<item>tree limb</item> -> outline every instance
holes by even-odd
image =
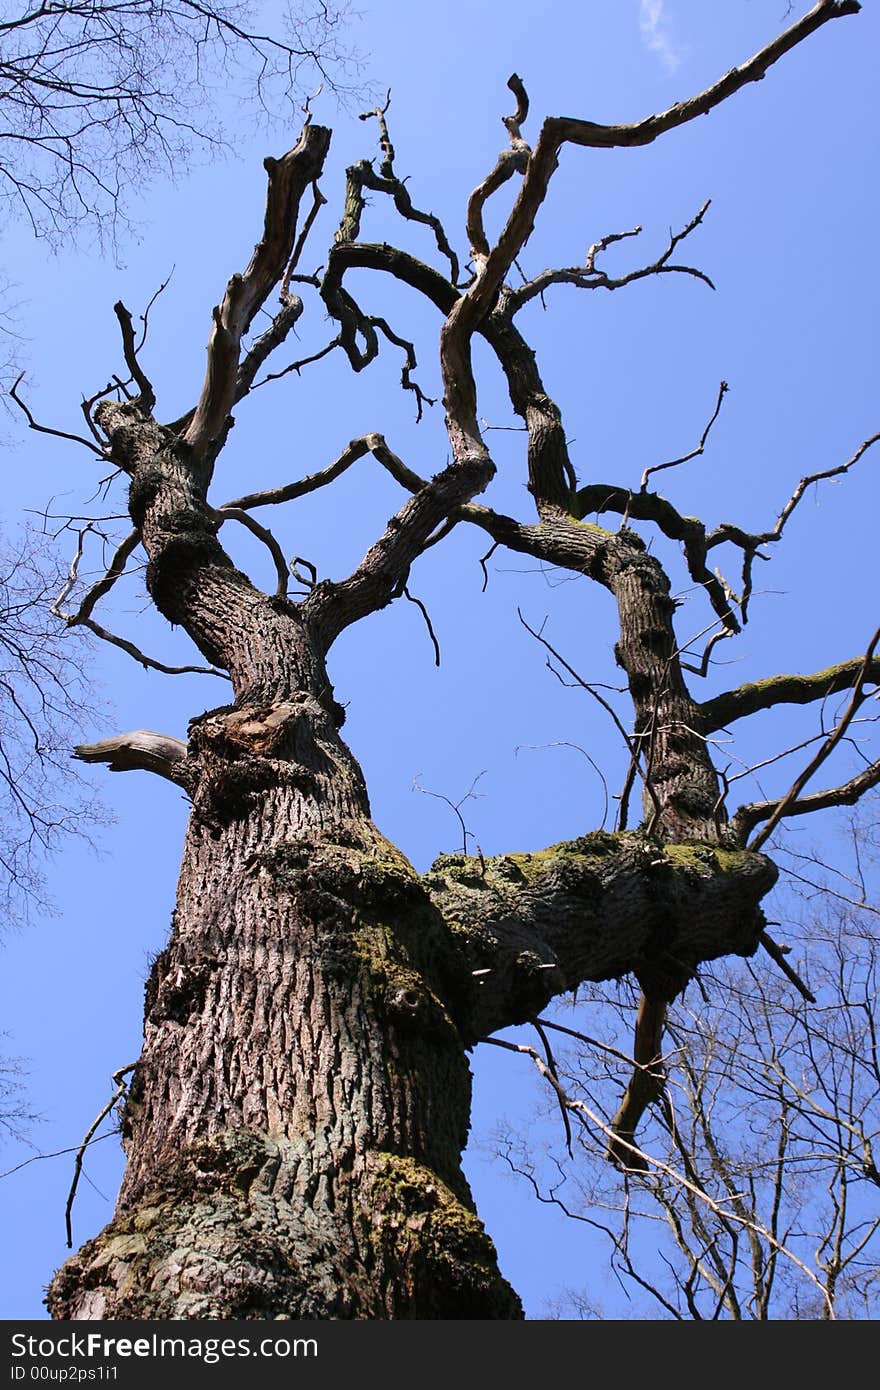
[[[122,338],[124,358],[132,379],[139,388],[141,402],[145,411],[150,412],[155,404],[155,390],[139,364],[131,314],[121,300],[114,305],[114,311],[120,326]]]
[[[441,856],[421,881],[446,919],[456,922],[456,939],[478,983],[463,1028],[476,1039],[514,1023],[531,1021],[552,998],[586,980],[600,981],[634,973],[651,998],[674,998],[701,961],[725,954],[753,954],[766,923],[758,905],[775,880],[776,868],[761,855],[701,846],[659,846],[638,833],[597,833],[538,852],[491,857]]]
[[[208,674],[228,679],[227,672],[212,666],[186,665],[178,666],[168,665],[146,655],[134,643],[111,632],[89,617],[78,617],[77,622],[86,627],[99,638],[123,650],[146,669],[154,669],[166,674]]]
[[[843,804],[837,799],[844,788],[839,788],[829,793],[821,793],[814,797],[800,799],[800,794],[806,784],[839,744],[859,707],[866,697],[863,688],[873,667],[875,649],[880,639],[880,627],[872,637],[853,684],[851,697],[846,709],[834,729],[782,798],[771,804],[768,811],[766,802],[759,808],[753,805],[741,808],[735,819],[735,825],[741,836],[748,833],[748,828],[759,820],[766,819],[766,824],[755,838],[751,848],[758,849],[765,843],[781,819],[790,814],[800,814],[829,805]],[[876,764],[845,785],[849,793],[867,777],[866,790],[876,784],[878,778]]]
[[[808,675],[794,674],[782,674],[752,683],[748,683],[713,698],[699,705],[705,731],[711,733],[726,727],[740,719],[782,704],[802,705],[822,700],[829,696],[852,688],[864,664],[864,657],[859,657]],[[880,657],[874,657],[868,664],[864,679],[873,683],[880,681]]]
[[[188,745],[178,738],[145,730],[136,730],[106,739],[94,744],[77,745],[72,756],[76,759],[90,764],[105,763],[111,772],[142,770],[151,772],[185,787],[188,783],[185,767]]]
[[[260,506],[284,503],[308,494],[334,481],[355,462],[370,452],[407,491],[415,493],[426,486],[426,481],[411,471],[389,448],[382,434],[372,433],[350,441],[337,460],[327,468],[298,481],[281,487],[245,495],[226,503],[220,510],[226,513],[232,509],[245,510]]]
[[[662,1056],[662,1041],[667,1012],[667,999],[650,999],[642,992],[638,1008],[634,1033],[634,1067],[632,1076],[610,1127],[613,1137],[608,1141],[607,1156],[622,1169],[646,1171],[648,1166],[642,1155],[634,1150],[636,1130],[641,1119],[648,1107],[659,1099],[664,1092],[666,1076]]]
[[[226,520],[234,520],[240,523],[263,543],[269,551],[275,566],[277,579],[276,594],[281,597],[287,597],[289,572],[287,562],[277,540],[270,530],[259,523],[244,510],[233,506],[226,506],[216,510],[214,514],[221,527]]]
[[[208,367],[200,399],[183,437],[199,460],[224,430],[227,418],[235,401],[241,341],[257,313],[283,275],[294,249],[298,208],[303,193],[319,174],[331,140],[328,129],[310,124],[305,127],[296,146],[280,159],[267,158],[268,191],[263,235],[245,272],[231,276],[222,304],[214,310],[214,322],[208,346]]]
[[[569,284],[582,289],[604,289],[612,291],[653,275],[668,273],[683,273],[699,279],[714,289],[713,283],[705,273],[694,267],[668,264],[669,258],[678,243],[699,225],[710,205],[708,200],[688,225],[679,233],[672,235],[663,253],[651,264],[634,270],[618,277],[612,277],[595,266],[596,257],[610,245],[641,234],[641,226],[621,233],[609,234],[590,246],[583,266],[546,270],[517,288],[504,291],[504,310],[513,316],[528,302],[541,295],[551,286],[557,284]]]

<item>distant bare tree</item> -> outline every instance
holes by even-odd
[[[500,1133],[499,1153],[543,1200],[605,1235],[619,1288],[650,1316],[692,1319],[875,1319],[880,1311],[880,949],[877,930],[876,822],[864,815],[853,827],[854,877],[813,862],[807,871],[814,890],[800,930],[787,931],[809,963],[804,993],[786,980],[765,956],[736,969],[717,962],[669,1008],[658,1086],[634,1150],[616,1148],[613,1124],[620,1097],[631,1085],[632,1061],[626,1054],[637,1001],[595,989],[594,1000],[545,1018],[539,1026],[543,1039],[552,1038],[555,1075],[571,1103],[573,1156],[551,1150],[539,1156],[527,1136]],[[591,1318],[597,1313],[588,1293],[575,1290],[556,1307],[562,1315]],[[586,1036],[583,1019],[602,1004],[603,1041]],[[618,1020],[617,1037],[608,1027],[609,1016]]]
[[[87,651],[83,640],[72,641],[50,609],[62,585],[64,576],[55,561],[49,539],[34,529],[20,528],[15,534],[0,537],[0,908],[13,920],[48,907],[43,872],[45,854],[55,849],[65,831],[83,831],[105,814],[90,792],[71,770],[70,748],[82,726],[86,707],[91,721],[95,705],[87,670]],[[80,797],[72,795],[79,781]]]
[[[316,0],[286,6],[276,32],[264,32],[259,6],[236,1],[202,4],[193,0],[62,0],[22,10],[6,3],[0,25],[0,204],[27,217],[36,234],[54,239],[80,228],[115,235],[129,189],[158,174],[178,176],[196,145],[219,148],[225,137],[221,98],[231,95],[275,119],[291,116],[291,107],[321,81],[343,94],[349,86],[354,60],[344,37],[346,2],[331,6]]]

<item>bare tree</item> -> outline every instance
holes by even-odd
[[[17,920],[49,907],[43,874],[44,856],[54,850],[64,832],[85,833],[107,814],[81,779],[71,778],[69,755],[70,743],[83,732],[86,708],[90,722],[97,708],[88,678],[85,646],[80,634],[66,634],[50,609],[64,580],[44,534],[26,526],[0,544],[0,904],[7,920]]]
[[[157,173],[176,177],[197,145],[218,151],[225,141],[221,96],[236,95],[277,118],[290,115],[307,91],[323,81],[344,94],[352,68],[352,54],[344,38],[345,6],[288,6],[276,32],[264,33],[258,10],[246,3],[201,4],[188,0],[63,0],[5,14],[0,21],[0,198],[8,213],[25,214],[36,234],[56,239],[76,228],[114,235],[129,189]]]
[[[646,470],[639,486],[578,481],[559,409],[547,393],[517,313],[557,284],[615,290],[648,275],[704,273],[678,258],[705,207],[646,264],[615,277],[604,269],[607,248],[632,233],[605,235],[583,262],[509,284],[564,149],[644,146],[732,97],[830,20],[858,13],[855,0],[822,0],[764,49],[697,96],[631,125],[549,117],[530,146],[526,87],[513,75],[507,146],[466,205],[469,260],[464,269],[445,230],[398,174],[384,107],[373,110],[382,158],[350,166],[338,229],[319,273],[300,271],[302,251],[326,197],[318,187],[331,132],[308,122],[293,150],[269,161],[264,231],[247,268],[231,277],[213,316],[204,389],[191,411],[163,425],[129,309],[115,305],[127,375],[86,403],[87,433],[76,442],[126,479],[131,527],[98,583],[79,586],[77,567],[56,606],[72,630],[85,627],[155,665],[157,659],[97,621],[98,607],[138,551],[146,554],[146,587],[159,613],[190,635],[209,669],[229,677],[233,700],[192,720],[186,740],[141,730],[78,748],[80,758],[118,770],[148,769],[184,789],[192,803],[172,933],[148,980],[144,1051],[131,1077],[122,1125],[128,1165],[114,1220],[65,1264],[50,1286],[53,1317],[517,1318],[521,1309],[476,1214],[460,1164],[471,1102],[466,1049],[507,1025],[536,1018],[551,1000],[585,982],[634,977],[641,991],[629,1094],[607,1128],[616,1148],[635,1153],[635,1129],[660,1087],[665,1010],[705,962],[766,949],[783,960],[760,907],[778,872],[761,847],[781,819],[857,798],[880,780],[880,762],[870,762],[823,793],[805,792],[808,776],[840,762],[880,670],[876,634],[858,655],[812,676],[781,675],[701,701],[691,691],[719,640],[737,635],[747,620],[755,557],[778,542],[809,485],[855,467],[878,437],[864,440],[848,459],[803,477],[773,525],[753,534],[730,522],[710,530],[649,487],[652,476],[683,458]],[[588,577],[614,597],[620,624],[616,652],[633,707],[627,722],[614,712],[630,761],[616,827],[531,854],[444,856],[421,878],[373,824],[362,773],[339,733],[344,717],[327,678],[327,653],[346,628],[408,593],[409,569],[422,553],[464,522],[482,529],[493,543]],[[333,324],[331,339],[307,360],[339,351],[360,372],[387,346],[403,358],[402,384],[422,411],[414,345],[355,298],[353,270],[405,284],[438,312],[448,466],[426,480],[377,433],[364,435],[311,475],[221,502],[209,498],[235,409],[269,377],[297,376],[308,363],[274,360],[305,310],[298,291],[314,294]],[[370,453],[409,496],[346,579],[321,581],[312,562],[288,556],[257,510],[294,502],[337,478]],[[787,795],[727,812],[732,778],[716,764],[713,734],[750,714],[787,703],[820,704],[836,693],[844,704],[807,753]],[[497,470],[481,427],[471,349],[478,335],[496,356],[527,439],[528,485],[538,516],[525,522],[475,502]],[[676,634],[669,577],[635,524],[679,544],[709,607],[703,657]],[[429,228],[442,271],[392,244],[360,239],[368,194],[388,197],[402,219]],[[219,535],[228,524],[245,527],[271,557],[273,588],[264,592],[234,564]],[[490,239],[483,216],[490,197],[512,179],[518,190],[498,237]],[[737,593],[710,565],[723,545],[742,571]],[[631,790],[642,780],[642,823],[632,830]],[[691,458],[703,450],[725,393],[723,388]],[[268,323],[257,317],[277,293]]]
[[[616,1153],[613,1117],[633,1064],[625,1052],[636,1001],[595,988],[593,1003],[558,1011],[538,1024],[543,1039],[552,1039],[555,1071],[578,1121],[571,1152],[537,1154],[527,1136],[502,1131],[500,1153],[542,1199],[606,1238],[612,1268],[622,1291],[652,1316],[680,1319],[875,1319],[880,1261],[880,1175],[875,1158],[880,1129],[880,1075],[877,1048],[878,951],[876,929],[876,868],[871,851],[871,825],[855,822],[856,878],[813,862],[811,903],[792,901],[789,934],[809,963],[809,986],[800,990],[782,976],[765,955],[743,968],[716,962],[668,1011],[660,1088],[634,1150]],[[603,1039],[587,1037],[582,1020],[602,1006]],[[561,1306],[578,1317],[595,1315],[578,1291]]]

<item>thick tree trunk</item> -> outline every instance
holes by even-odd
[[[519,1302],[497,1270],[494,1250],[476,1216],[459,1161],[469,1128],[470,1074],[453,1007],[466,997],[467,976],[412,869],[370,824],[360,773],[318,702],[302,697],[271,707],[212,714],[197,722],[190,738],[191,775],[197,780],[170,943],[154,965],[148,985],[144,1051],[131,1084],[122,1131],[129,1162],[113,1223],[64,1267],[49,1292],[52,1316],[66,1318],[517,1318]]]

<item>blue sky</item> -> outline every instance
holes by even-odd
[[[664,476],[680,510],[757,529],[770,525],[801,475],[842,462],[877,427],[877,8],[868,2],[858,17],[833,22],[720,109],[642,151],[566,150],[522,265],[529,272],[577,261],[601,235],[643,225],[643,235],[608,252],[609,269],[650,261],[710,196],[713,207],[682,253],[714,279],[716,293],[689,277],[667,276],[607,296],[559,287],[522,317],[549,389],[561,407],[581,480],[637,483],[643,469],[694,447],[724,378],[732,386],[705,458]],[[347,632],[334,651],[330,671],[348,713],[347,736],[364,767],[377,823],[422,868],[458,843],[457,822],[442,802],[414,792],[413,782],[456,800],[483,774],[465,817],[484,854],[537,847],[593,829],[602,819],[602,786],[585,758],[564,743],[585,746],[616,790],[623,756],[601,711],[554,679],[516,615],[517,604],[585,676],[614,682],[612,613],[605,593],[497,552],[482,594],[484,537],[459,531],[415,566],[410,589],[427,603],[443,654],[439,672],[418,609],[402,602]],[[355,37],[379,89],[392,88],[391,134],[415,204],[437,211],[462,251],[465,200],[502,148],[510,72],[520,73],[532,99],[527,139],[549,113],[632,121],[703,88],[780,30],[784,1],[591,0],[548,6],[452,1],[439,7],[367,0]],[[50,871],[58,913],[10,937],[5,948],[2,1012],[9,1050],[28,1058],[31,1103],[44,1114],[29,1147],[3,1149],[0,1168],[77,1143],[110,1094],[109,1074],[138,1057],[144,977],[168,929],[187,807],[173,786],[135,774],[95,778],[116,822],[97,833],[95,850],[70,844]],[[174,419],[198,397],[211,310],[232,271],[244,267],[262,222],[264,153],[285,149],[295,130],[238,138],[238,157],[150,190],[135,206],[141,237],[121,248],[121,264],[72,248],[51,256],[15,226],[4,233],[4,260],[18,282],[30,359],[28,401],[39,419],[76,431],[80,401],[121,368],[114,300],[138,313],[173,267],[172,282],[156,306],[144,359],[165,418]],[[866,457],[862,469],[806,499],[761,581],[746,636],[728,647],[704,694],[778,670],[811,670],[862,652],[876,624],[877,459]],[[440,407],[419,427],[392,353],[358,378],[333,359],[258,392],[240,407],[214,500],[293,479],[331,462],[351,437],[376,429],[419,474],[435,473],[447,460]],[[532,1318],[565,1289],[604,1282],[603,1250],[534,1200],[485,1155],[497,1121],[528,1118],[539,1097],[525,1060],[483,1047],[474,1054],[475,1112],[468,1166],[479,1208]],[[71,1159],[35,1161],[0,1183],[4,1244],[2,1316],[43,1318],[42,1289],[64,1257],[64,1213]],[[331,489],[272,519],[286,553],[304,554],[329,578],[347,573],[400,502],[391,480],[366,459]],[[221,681],[144,673],[120,652],[95,649],[96,701],[106,701],[110,729],[152,728],[183,736],[188,718],[225,699]],[[6,455],[5,521],[55,498],[55,510],[79,511],[100,476],[84,451],[16,430]],[[323,188],[329,201],[303,260],[318,265],[332,232],[346,163],[375,152],[375,126],[338,112],[322,97],[314,116],[336,130]],[[418,342],[421,387],[437,396],[436,323],[408,294],[362,280],[364,300]],[[112,1137],[89,1154],[73,1219],[78,1244],[109,1220],[121,1157]],[[106,609],[108,622],[165,660],[192,660],[186,641],[143,612],[143,586],[135,576]],[[530,520],[520,434],[489,433],[501,470],[488,501]],[[513,424],[498,371],[480,351],[481,414],[491,426]],[[374,205],[364,235],[394,239],[428,258],[431,242]],[[780,724],[766,717],[736,747],[746,760],[771,752]],[[300,322],[303,356],[330,335],[313,304]],[[710,617],[695,595],[681,612],[679,636],[699,633]],[[264,557],[236,537],[237,557],[268,581]],[[676,555],[667,556],[678,584],[688,587]]]

